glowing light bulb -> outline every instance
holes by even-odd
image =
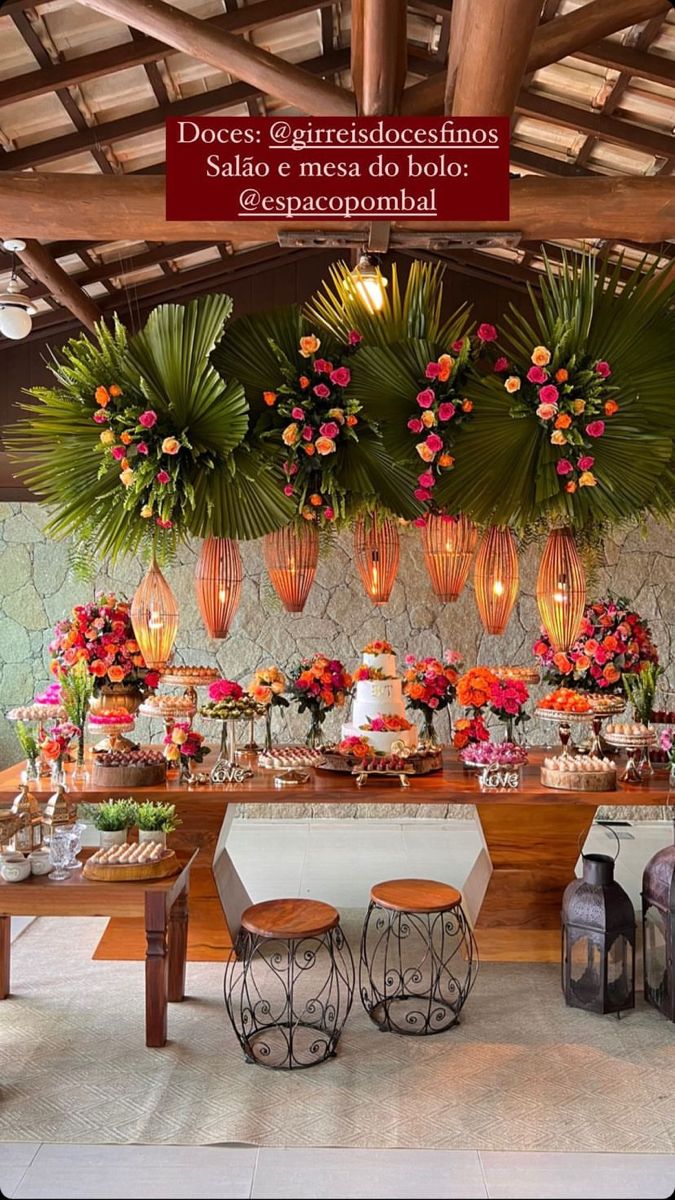
[[[502,596],[505,590],[505,586],[501,578],[494,581],[493,587],[493,591],[494,595],[498,596]]]
[[[159,611],[151,609],[148,622],[148,627],[154,630],[163,629],[163,622]]]
[[[373,313],[380,312],[384,304],[384,290],[389,282],[381,273],[375,256],[364,253],[360,257],[358,264],[351,273],[351,278],[355,292],[368,312]]]
[[[224,588],[220,588],[218,594],[220,603],[225,603],[227,596],[227,594]]]

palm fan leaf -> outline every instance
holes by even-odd
[[[305,305],[305,313],[312,322],[328,331],[338,342],[347,343],[349,332],[357,329],[368,346],[383,346],[412,339],[425,339],[440,343],[444,351],[467,331],[470,313],[466,305],[462,306],[444,322],[442,317],[443,301],[443,266],[415,260],[411,265],[404,291],[400,287],[397,268],[393,265],[388,287],[383,289],[383,307],[375,313],[364,304],[355,288],[350,268],[343,261],[332,265],[329,273],[330,281],[324,282],[322,289]]]
[[[416,457],[413,440],[406,424],[407,420],[415,411],[415,397],[423,385],[425,366],[431,360],[435,360],[442,351],[428,341],[409,340],[386,347],[364,346],[355,356],[353,366],[354,388],[366,410],[377,423],[388,451],[397,461],[415,463]]]
[[[194,505],[189,521],[190,532],[197,537],[215,536],[244,540],[256,539],[289,523],[295,514],[294,506],[283,494],[283,480],[279,472],[257,454],[243,446],[234,452],[230,459],[209,475],[196,471],[193,479]]]

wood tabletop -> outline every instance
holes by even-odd
[[[354,776],[329,771],[311,770],[308,784],[278,789],[274,787],[275,770],[257,769],[253,777],[241,784],[210,784],[190,787],[175,779],[164,784],[134,789],[136,795],[156,800],[195,796],[205,803],[211,798],[242,804],[256,803],[287,804],[468,804],[542,804],[577,803],[594,806],[660,806],[675,802],[675,793],[669,793],[667,773],[658,773],[645,785],[618,784],[617,791],[580,793],[548,789],[541,784],[539,776],[542,758],[553,751],[535,748],[530,751],[530,761],[523,770],[521,789],[507,793],[481,793],[476,772],[465,771],[451,750],[445,754],[443,772],[410,778],[410,787],[402,789],[397,778],[370,780],[361,788],[357,788]],[[68,784],[69,795],[76,800],[96,802],[129,794],[129,790]],[[18,793],[23,762],[0,771],[0,805],[8,805]],[[43,778],[31,788],[40,800],[45,800],[54,790],[48,778]],[[210,764],[207,758],[201,769],[208,773]]]

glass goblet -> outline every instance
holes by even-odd
[[[50,872],[49,878],[56,881],[68,879],[69,875],[69,866],[71,855],[71,842],[72,836],[70,827],[63,826],[54,830],[51,837],[49,849],[50,857],[54,870]]]
[[[86,824],[80,821],[76,821],[73,825],[68,827],[70,831],[70,857],[66,868],[71,871],[80,869],[81,864],[78,862],[77,857],[82,847],[82,837],[87,827]]]

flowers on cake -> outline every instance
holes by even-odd
[[[375,655],[394,654],[394,648],[389,642],[383,639],[377,639],[368,643],[363,649],[363,654]]]
[[[540,344],[532,349],[529,362],[511,363],[503,356],[495,362],[495,372],[502,377],[505,391],[513,397],[509,414],[515,418],[535,416],[554,449],[556,472],[561,488],[569,494],[580,488],[596,486],[594,443],[605,434],[607,421],[620,410],[615,398],[618,388],[611,383],[612,371],[609,362],[587,355],[569,354],[564,336],[552,350]]]
[[[639,673],[650,663],[658,664],[658,655],[648,623],[634,610],[625,597],[614,598],[611,594],[586,606],[578,638],[568,652],[555,652],[544,629],[533,647],[534,653],[545,669],[545,679],[552,684],[573,684],[575,688],[591,691],[605,691],[622,694],[622,674]]]
[[[361,760],[374,757],[375,751],[366,737],[351,736],[342,738],[338,745],[338,749],[340,753]]]
[[[169,763],[178,763],[182,761],[186,764],[191,761],[201,763],[208,752],[209,748],[205,743],[203,735],[191,728],[190,724],[186,722],[176,722],[171,732],[166,734],[163,739],[164,749],[164,756]]]
[[[344,705],[352,684],[352,678],[338,659],[329,659],[324,655],[318,654],[313,657],[304,659],[291,671],[289,692],[298,704],[299,712],[309,711],[311,715],[311,725],[308,737],[308,744],[316,745],[320,735],[320,728],[328,711]]]
[[[365,723],[360,726],[360,728],[369,732],[398,732],[411,729],[414,726],[405,717],[395,714],[380,714],[367,719]]]
[[[74,606],[69,616],[56,625],[53,639],[49,646],[52,672],[58,676],[60,672],[66,672],[81,660],[85,661],[93,678],[95,695],[112,684],[132,685],[141,695],[157,687],[159,680],[158,672],[148,670],[133,632],[129,603],[111,594],[103,594],[88,604]]]
[[[385,672],[379,668],[373,668],[362,664],[356,668],[352,677],[354,682],[383,680],[387,679]]]

